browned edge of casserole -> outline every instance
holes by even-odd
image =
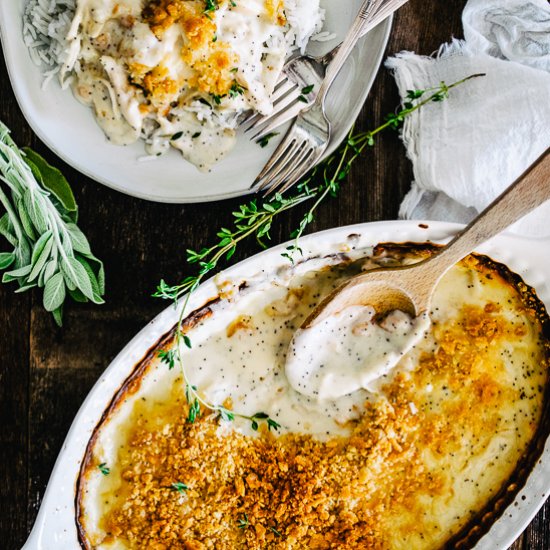
[[[473,547],[512,503],[541,456],[547,439],[550,434],[550,379],[547,378],[543,399],[543,409],[537,430],[528,448],[510,479],[486,505],[463,529],[447,541],[443,548],[448,549],[465,550]],[[92,468],[92,450],[101,427],[117,410],[126,396],[135,393],[139,388],[143,377],[160,350],[169,347],[174,342],[176,325],[157,341],[137,364],[113,397],[94,429],[86,448],[75,487],[75,519],[79,542],[82,549],[93,550],[86,537],[82,519],[84,513],[82,509],[82,480],[87,472]],[[537,296],[535,290],[524,282],[520,276],[514,273],[505,265],[485,255],[473,254],[483,265],[496,272],[510,285],[517,290],[523,305],[534,312],[537,318],[541,323],[544,340],[546,367],[549,368],[550,358],[550,320],[545,306]],[[374,247],[373,256],[379,256],[384,253],[395,259],[412,253],[427,258],[442,246],[431,243],[403,242],[405,243],[380,243]],[[183,329],[188,330],[214,313],[210,307],[220,301],[220,296],[208,300],[204,305],[191,312],[183,321]],[[341,259],[341,263],[348,263],[352,261],[347,255],[340,253],[324,256]],[[240,292],[246,287],[248,283],[244,282],[238,287]],[[300,262],[309,262],[313,257]]]

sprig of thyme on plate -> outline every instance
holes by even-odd
[[[302,218],[298,226],[290,235],[293,240],[282,255],[292,262],[297,254],[301,254],[299,240],[314,219],[315,211],[327,196],[336,196],[353,163],[365,148],[373,146],[377,135],[387,129],[399,129],[407,117],[429,103],[444,101],[449,95],[450,90],[483,74],[475,74],[448,85],[442,81],[438,87],[422,90],[408,90],[405,100],[397,111],[386,116],[384,123],[373,130],[355,133],[353,128],[338,149],[318,165],[296,186],[294,194],[277,194],[261,203],[256,198],[241,206],[233,214],[232,228],[222,228],[217,232],[218,241],[212,245],[198,250],[187,249],[187,263],[197,267],[197,274],[185,277],[179,284],[170,285],[161,279],[154,296],[178,302],[184,300],[176,332],[176,341],[173,349],[161,351],[158,356],[172,368],[177,364],[181,367],[189,408],[188,421],[193,422],[200,414],[201,406],[219,413],[221,419],[230,421],[237,417],[249,420],[253,429],[258,430],[258,421],[265,421],[269,428],[278,429],[279,425],[265,413],[247,416],[210,403],[201,396],[198,389],[190,383],[181,355],[180,345],[183,341],[187,347],[191,347],[191,341],[183,331],[183,321],[190,297],[205,278],[217,269],[222,261],[230,261],[241,241],[252,237],[265,249],[270,238],[270,230],[276,217],[288,210],[307,201],[311,201],[311,205]]]
[[[21,151],[10,137],[8,128],[0,121],[0,203],[6,211],[0,219],[0,234],[14,247],[12,252],[0,252],[0,270],[11,269],[3,274],[2,283],[16,282],[19,287],[15,292],[23,292],[35,287],[43,288],[43,304],[45,309],[51,312],[57,324],[61,326],[63,303],[68,295],[78,302],[104,303],[105,281],[103,265],[92,253],[87,239],[77,225],[78,209],[70,186],[60,171],[50,165],[37,153],[27,148]]]

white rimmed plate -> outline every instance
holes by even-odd
[[[75,519],[75,485],[88,441],[103,412],[120,386],[132,371],[135,365],[161,337],[175,325],[180,312],[171,305],[143,329],[121,352],[106,370],[89,394],[74,420],[53,470],[35,525],[23,550],[72,550],[79,547]],[[445,242],[462,227],[457,224],[434,222],[393,221],[362,224],[334,229],[305,237],[300,242],[306,258],[338,252],[350,234],[358,235],[355,248],[364,248],[382,242],[426,241]],[[516,498],[476,546],[476,550],[504,550],[519,536],[543,504],[550,491],[550,442],[547,442],[543,454]],[[550,247],[550,240],[527,239],[503,234],[493,239],[478,250],[496,260],[504,263],[537,290],[538,297],[550,308],[550,266],[543,251]],[[224,276],[234,281],[249,280],[256,274],[275,269],[288,262],[280,255],[286,249],[284,244],[244,261],[224,272]],[[189,311],[200,306],[217,294],[217,289],[211,279],[199,287],[190,300]]]
[[[181,203],[219,200],[246,194],[252,182],[272,153],[278,141],[273,138],[268,147],[263,148],[241,135],[236,146],[229,156],[207,174],[201,173],[174,150],[154,161],[140,162],[145,153],[141,142],[125,147],[116,146],[108,141],[97,124],[90,109],[79,103],[68,89],[63,91],[55,79],[45,90],[41,89],[43,79],[40,69],[32,62],[22,36],[22,16],[25,0],[2,0],[0,4],[0,36],[11,82],[19,105],[30,126],[43,142],[66,162],[93,179],[124,193],[152,201]],[[379,68],[391,28],[391,20],[387,19],[363,39],[338,77],[327,99],[327,111],[334,124],[333,136],[327,155],[342,141],[354,122],[367,96]],[[361,0],[338,1],[334,0],[322,0],[321,4],[326,8],[325,28],[336,34],[336,38],[328,42],[312,43],[307,51],[314,54],[324,53],[336,45],[344,36],[361,4]]]

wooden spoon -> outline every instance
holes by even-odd
[[[450,268],[480,245],[546,201],[550,199],[550,148],[541,157],[447,245],[430,258],[409,266],[375,269],[351,278],[336,289],[320,303],[301,325],[302,329],[310,327],[328,316],[335,314],[350,306],[357,305],[373,306],[377,317],[381,318],[391,311],[400,310],[416,317],[429,310],[431,299],[435,288],[440,279]]]

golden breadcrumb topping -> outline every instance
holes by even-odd
[[[103,517],[101,527],[108,534],[104,542],[121,539],[129,548],[144,549],[231,550],[243,548],[295,549],[331,549],[441,547],[453,535],[460,531],[512,475],[538,425],[542,399],[542,385],[547,367],[543,346],[537,346],[540,328],[525,309],[522,323],[508,318],[498,303],[489,301],[482,305],[465,305],[451,321],[433,326],[434,346],[422,352],[414,369],[399,373],[376,400],[365,403],[364,412],[351,427],[351,436],[320,441],[308,435],[292,434],[277,435],[261,426],[259,438],[243,435],[211,414],[205,415],[192,424],[186,422],[187,406],[180,396],[164,407],[160,425],[153,405],[141,400],[135,405],[127,444],[120,450],[116,467],[121,473],[122,485],[114,490],[116,502]],[[510,346],[529,342],[532,367],[516,365],[516,372],[507,372],[505,355]],[[238,331],[247,320],[240,319],[229,331]],[[514,299],[513,309],[522,309],[519,299]]]
[[[176,24],[180,25],[185,35],[185,39],[181,52],[181,58],[195,73],[193,77],[188,80],[187,85],[206,93],[221,96],[228,94],[235,79],[232,70],[237,67],[239,59],[237,54],[231,51],[230,45],[217,39],[216,33],[217,29],[216,24],[210,14],[205,11],[205,4],[203,0],[154,0],[147,5],[143,13],[144,20],[160,40],[168,28]],[[144,82],[144,88],[153,95],[165,93],[168,85],[163,79],[159,85]],[[139,73],[132,73],[133,79],[139,84]]]

